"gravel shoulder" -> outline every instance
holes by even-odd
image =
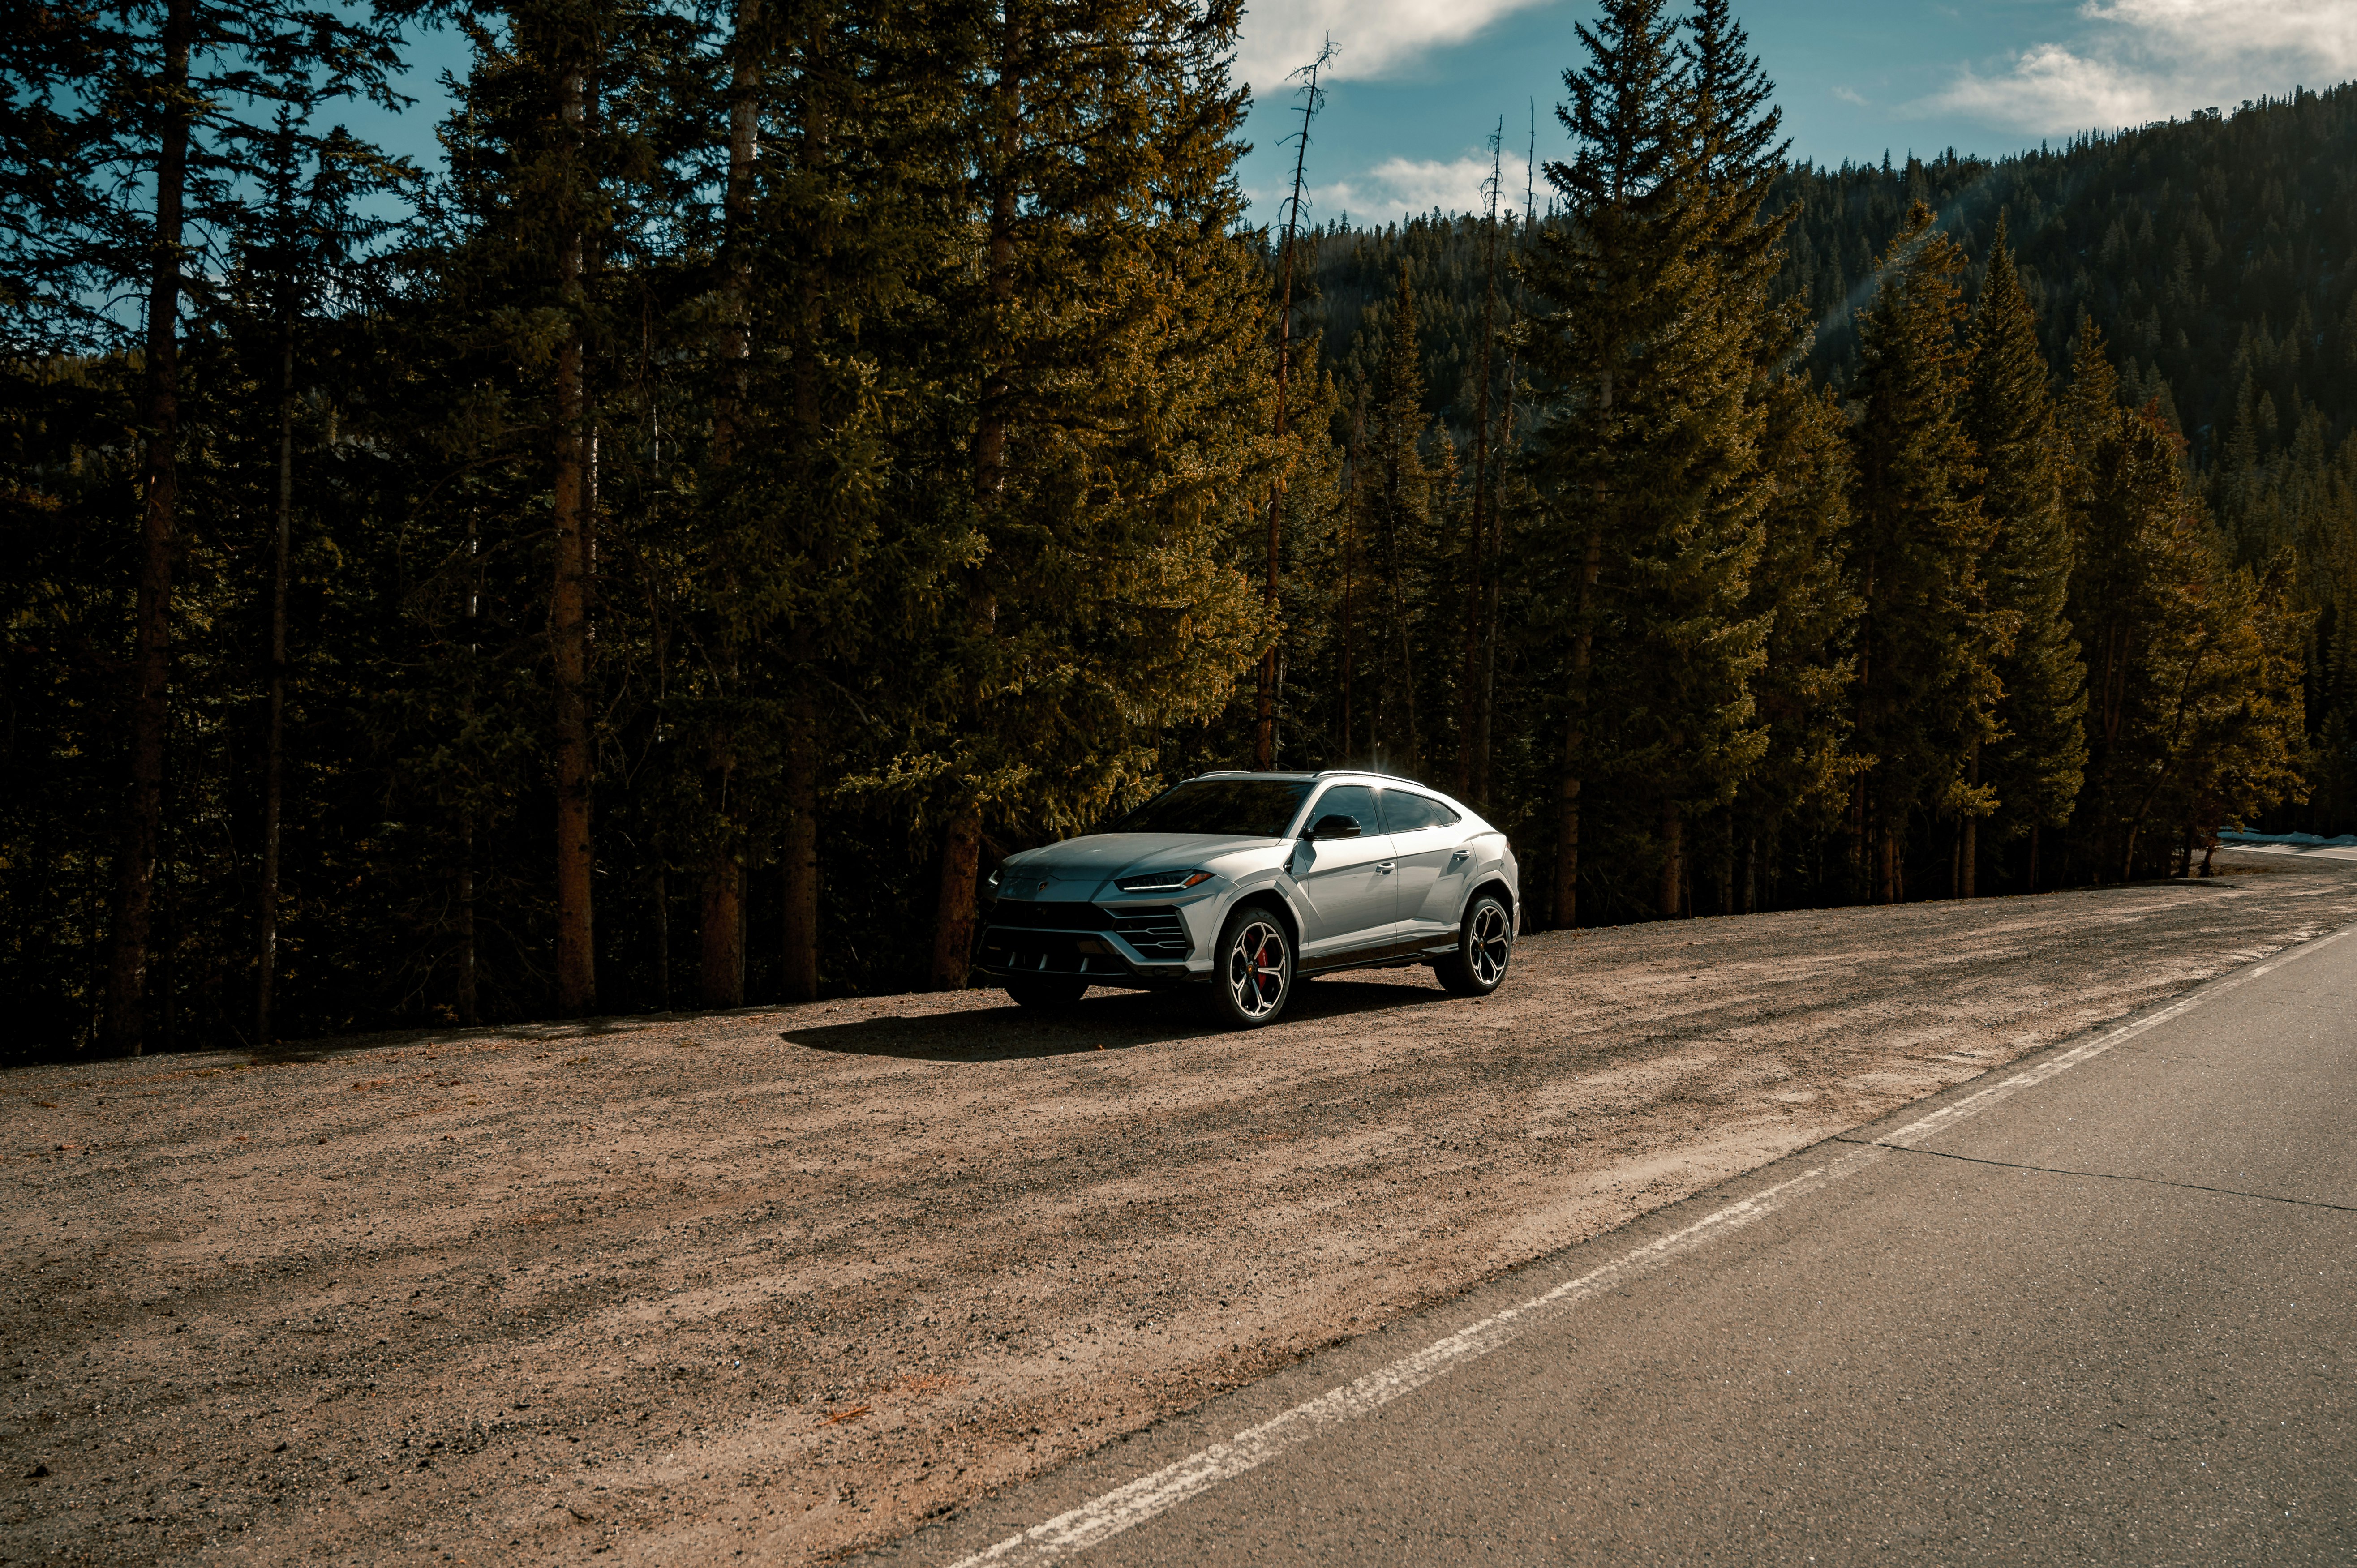
[[[324,1043],[259,1056],[154,1058],[1,1073],[0,1562],[574,1561],[607,1549],[646,1562],[819,1561],[874,1542],[1381,1323],[2357,916],[2357,865],[2227,852],[2216,879],[1988,900],[1709,919],[1525,939],[1506,987],[1483,1003],[1449,998],[1420,971],[1310,982],[1282,1025],[1245,1036],[1210,1031],[1174,998],[1104,993],[1047,1022],[984,992]]]

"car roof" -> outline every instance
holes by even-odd
[[[1368,769],[1327,769],[1315,772],[1287,771],[1220,770],[1195,776],[1187,781],[1220,779],[1267,779],[1295,782],[1315,782],[1338,779],[1362,779],[1376,783],[1403,785],[1437,794],[1437,790],[1416,779]]]

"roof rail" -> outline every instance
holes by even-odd
[[[1421,780],[1408,776],[1394,774],[1372,768],[1331,768],[1320,770],[1312,777],[1318,779],[1349,775],[1381,779],[1415,785],[1420,788],[1431,788]]]

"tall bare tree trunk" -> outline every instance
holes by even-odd
[[[1598,483],[1595,512],[1587,533],[1577,607],[1577,622],[1573,649],[1572,714],[1566,730],[1566,751],[1557,796],[1558,854],[1555,869],[1555,921],[1560,929],[1577,925],[1580,820],[1579,808],[1592,662],[1595,598],[1600,574],[1607,491],[1603,483]],[[1614,401],[1613,372],[1608,368],[1600,375],[1600,404],[1608,418]]]
[[[723,851],[709,862],[703,880],[699,932],[700,941],[699,1004],[705,1009],[740,1007],[744,1003],[743,896],[743,865],[736,855]]]
[[[791,1003],[815,999],[820,984],[818,836],[825,730],[824,713],[815,684],[820,648],[811,628],[798,625],[788,639],[791,669],[785,700],[784,823],[780,856],[783,874],[782,997]],[[792,362],[794,412],[806,450],[815,453],[824,437],[818,358],[823,301],[820,268],[807,265],[802,272]],[[802,153],[806,172],[817,178],[829,155],[831,122],[826,101],[813,88]],[[813,78],[823,78],[823,56],[830,36],[814,33],[808,45]]]
[[[1342,586],[1340,756],[1335,759],[1340,766],[1350,766],[1353,759],[1352,691],[1355,646],[1355,564],[1357,546],[1358,487],[1359,468],[1366,411],[1363,390],[1355,411],[1352,429],[1345,456],[1345,476],[1342,498],[1343,538],[1341,546]]]
[[[475,825],[474,806],[471,800],[462,809],[460,856],[457,869],[459,961],[456,1004],[461,1026],[472,1027],[479,1022],[479,949],[474,863]],[[479,649],[479,631],[483,583],[478,521],[470,511],[468,522],[468,553],[473,575],[465,608],[470,672],[463,710],[470,722],[473,714],[475,696],[471,662]]]
[[[999,69],[994,89],[996,117],[994,185],[987,234],[987,285],[992,303],[1002,315],[1014,304],[1015,235],[1019,206],[1012,166],[1022,138],[1025,19],[1020,5],[1009,2],[1004,16]],[[965,985],[972,956],[982,824],[979,801],[968,796],[953,802],[946,823],[938,891],[930,982],[935,989],[961,989]],[[976,499],[985,518],[995,520],[1004,499],[1014,389],[1006,360],[991,362],[983,381],[974,445]],[[982,565],[967,568],[964,596],[968,637],[985,640],[996,638],[997,599]]]
[[[1684,871],[1684,823],[1682,815],[1675,802],[1665,801],[1663,806],[1660,829],[1663,841],[1663,861],[1657,895],[1658,918],[1674,919],[1685,911],[1683,894]]]
[[[1717,841],[1715,851],[1715,874],[1716,886],[1713,913],[1721,916],[1737,914],[1736,880],[1737,846],[1735,828],[1731,814],[1721,813],[1719,817]]]
[[[653,890],[654,918],[657,941],[657,982],[659,1004],[665,1013],[672,1009],[671,950],[668,876],[660,866],[655,873]]]
[[[265,746],[264,814],[257,963],[256,1041],[266,1045],[275,1037],[275,1002],[284,766],[284,718],[287,660],[287,598],[291,527],[294,381],[292,301],[282,304],[279,338],[281,368],[277,500],[274,529],[268,725]]]
[[[1960,821],[1958,837],[1958,862],[1954,887],[1957,897],[1971,898],[1976,895],[1977,816],[1965,813]],[[1976,741],[1971,748],[1967,765],[1967,782],[1976,788],[1979,780],[1980,747]]]
[[[556,364],[557,424],[552,510],[555,539],[551,620],[556,740],[556,1007],[561,1015],[579,1015],[595,1008],[597,993],[593,939],[592,750],[587,702],[588,595],[594,520],[585,491],[586,392],[582,338],[578,317],[566,325]],[[565,239],[558,269],[565,306],[577,310],[584,279],[586,239],[577,229]],[[577,142],[587,115],[586,80],[576,68],[563,78],[561,114]]]
[[[459,972],[456,991],[456,1004],[460,1025],[471,1028],[479,1021],[475,876],[472,861],[474,836],[471,812],[462,823],[461,857],[458,871]]]
[[[978,805],[968,801],[947,824],[936,911],[932,977],[936,989],[961,989],[965,983],[971,961],[975,920],[975,889],[978,874],[982,821]]]
[[[1499,135],[1492,137],[1493,170],[1489,188],[1485,296],[1481,319],[1473,452],[1476,484],[1469,536],[1469,563],[1462,640],[1462,660],[1454,789],[1460,800],[1470,796],[1476,775],[1475,754],[1477,741],[1483,740],[1480,682],[1480,653],[1485,597],[1485,552],[1489,510],[1493,502],[1490,477],[1490,436],[1497,290],[1498,206],[1502,118]]]
[[[720,338],[723,365],[714,402],[713,467],[723,470],[736,461],[748,359],[749,229],[754,165],[758,156],[758,64],[752,35],[759,26],[759,0],[740,0],[736,19],[731,81],[729,162],[726,186]],[[727,840],[705,865],[700,891],[698,1004],[707,1009],[742,1006],[744,1000],[744,867],[741,846]],[[706,772],[706,786],[712,808],[726,827],[734,763],[723,756]],[[731,657],[725,665],[731,683],[742,678],[737,660]]]
[[[782,999],[791,1002],[813,1000],[818,993],[818,748],[819,715],[815,694],[799,667],[786,695],[786,743],[784,763],[784,825],[781,856],[784,886]]]
[[[1284,254],[1276,381],[1275,436],[1281,443],[1286,429],[1295,236],[1304,180],[1310,124],[1319,102],[1316,78],[1332,51],[1330,43],[1309,67],[1288,215],[1282,243]],[[1262,657],[1257,683],[1254,763],[1257,771],[1274,768],[1276,752],[1275,709],[1278,678],[1277,646],[1273,639]],[[1265,600],[1273,622],[1279,606],[1282,505],[1286,487],[1281,477],[1273,486],[1268,502],[1267,551]]]
[[[1499,483],[1489,506],[1491,516],[1491,562],[1481,643],[1479,700],[1474,745],[1473,802],[1486,812],[1491,800],[1491,763],[1495,706],[1494,696],[1505,548],[1504,470],[1515,446],[1519,332],[1510,348],[1505,371],[1505,393],[1496,446]],[[1534,231],[1535,110],[1533,106],[1529,156],[1526,165],[1526,191],[1523,234]]]
[[[156,167],[156,220],[150,262],[144,392],[146,439],[134,654],[130,666],[126,743],[128,782],[115,870],[116,893],[104,1027],[105,1045],[113,1051],[136,1056],[144,1049],[147,974],[161,833],[173,571],[177,551],[178,337],[187,158],[193,121],[188,88],[193,0],[167,0],[162,40],[161,116]]]
[[[1592,613],[1602,558],[1601,516],[1590,524],[1585,548],[1577,607],[1578,621],[1573,647],[1572,714],[1567,724],[1564,760],[1557,790],[1556,815],[1558,847],[1555,868],[1553,918],[1558,929],[1577,926],[1580,839],[1580,800],[1593,642]]]

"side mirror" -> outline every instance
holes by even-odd
[[[1308,840],[1342,839],[1361,836],[1361,829],[1356,818],[1345,814],[1334,813],[1318,819],[1304,836]]]

